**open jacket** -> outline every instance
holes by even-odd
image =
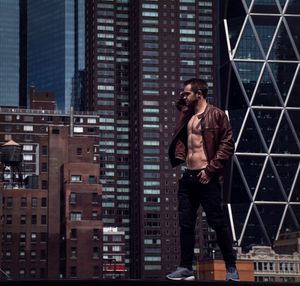
[[[226,164],[234,153],[234,142],[232,133],[232,129],[227,116],[222,110],[212,105],[208,104],[202,116],[201,125],[204,152],[208,161],[208,165],[205,169],[206,174],[211,178],[218,177],[219,182],[223,183],[224,174],[224,169]],[[186,161],[187,153],[187,125],[189,121],[194,114],[194,110],[185,106],[180,108],[180,112],[179,119],[177,123],[173,138],[169,147],[169,158],[173,168]]]

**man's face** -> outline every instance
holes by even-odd
[[[184,97],[183,97],[186,102],[186,105],[190,107],[193,107],[197,105],[199,99],[197,94],[194,93],[191,89],[191,84],[189,84],[185,86],[183,93],[184,93]]]

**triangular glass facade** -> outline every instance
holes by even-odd
[[[226,198],[233,236],[239,246],[246,250],[250,249],[254,245],[272,245],[281,233],[300,230],[300,53],[300,1],[288,0],[238,0],[243,5],[237,5],[237,0],[228,0],[226,7],[224,22],[224,30],[227,48],[221,51],[222,61],[227,63],[222,69],[221,78],[221,85],[223,106],[228,112],[233,129],[236,142],[236,151],[233,158],[230,179],[225,190]],[[233,25],[238,22],[243,24]]]

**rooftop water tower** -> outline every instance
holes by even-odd
[[[0,155],[2,166],[3,164],[2,175],[2,180],[5,188],[18,188],[22,185],[23,181],[21,170],[22,164],[22,146],[12,140],[10,140],[10,141],[4,144],[0,147],[0,151],[1,157]]]

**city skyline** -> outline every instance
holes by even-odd
[[[248,252],[254,244],[271,245],[282,233],[281,229],[298,230],[300,223],[297,218],[299,213],[299,148],[300,127],[297,121],[300,103],[297,94],[299,90],[300,51],[299,38],[299,6],[293,0],[255,1],[171,0],[167,1],[149,0],[94,0],[50,1],[42,0],[7,1],[5,8],[15,16],[8,19],[0,16],[0,35],[2,44],[3,32],[10,25],[12,41],[4,37],[13,47],[4,50],[0,43],[0,58],[9,52],[14,55],[14,65],[0,63],[0,78],[14,86],[13,92],[6,89],[6,94],[13,94],[13,102],[8,102],[0,87],[0,104],[3,115],[8,110],[12,111],[13,122],[6,120],[10,115],[2,122],[1,145],[14,133],[19,121],[11,107],[17,107],[22,118],[26,112],[48,112],[45,104],[36,111],[32,111],[30,92],[37,91],[36,97],[55,99],[54,115],[40,116],[51,125],[50,117],[66,114],[71,118],[58,123],[81,130],[78,125],[85,123],[85,117],[80,118],[80,112],[93,112],[96,121],[83,133],[88,137],[97,129],[97,148],[101,197],[101,215],[96,229],[106,228],[101,250],[94,248],[95,257],[103,255],[103,269],[93,268],[89,276],[113,278],[111,262],[123,273],[118,278],[158,279],[174,269],[178,262],[180,253],[178,236],[177,199],[177,184],[181,169],[172,169],[168,159],[168,147],[177,117],[175,105],[185,79],[201,76],[209,85],[208,101],[226,110],[231,121],[236,141],[236,150],[232,163],[229,180],[224,187],[228,215],[235,244]],[[195,250],[197,260],[219,256],[214,233],[206,223],[205,214],[201,214],[197,227],[197,244]],[[80,272],[72,262],[79,258],[77,246],[71,240],[52,261],[66,254],[71,257],[65,275],[74,278]],[[28,126],[22,145],[33,138]],[[68,191],[76,210],[76,195]],[[80,214],[74,214],[74,219],[81,218]],[[57,203],[52,196],[52,201],[58,209]],[[8,76],[10,71],[16,76]],[[112,248],[115,239],[116,247]]]

